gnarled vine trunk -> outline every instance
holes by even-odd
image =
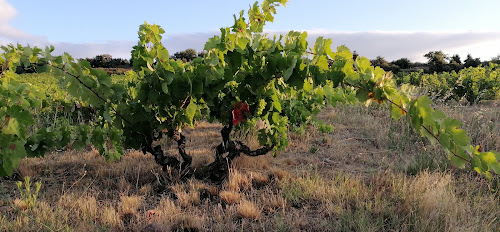
[[[197,179],[210,181],[216,183],[220,183],[228,177],[230,168],[233,160],[242,154],[250,156],[259,156],[264,155],[273,149],[273,146],[266,146],[256,150],[252,150],[241,141],[230,141],[230,134],[233,128],[232,122],[227,126],[223,127],[221,131],[222,142],[215,148],[215,159],[213,162],[201,167],[195,169],[191,166],[192,162],[192,157],[185,152],[186,137],[181,133],[175,133],[172,137],[177,143],[178,152],[182,158],[182,162],[172,155],[165,154],[161,146],[155,146],[151,153],[155,158],[156,163],[163,167],[163,171],[173,169],[178,171],[183,180],[194,176]]]

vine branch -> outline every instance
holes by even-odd
[[[92,88],[81,81],[80,76],[77,76],[67,71],[62,68],[56,66],[49,63],[48,65],[55,68],[76,79],[82,85],[90,91],[97,97],[102,101],[105,103],[107,103],[107,101],[94,90]],[[118,112],[117,111],[114,107],[110,106],[110,107],[115,113],[118,116],[127,123],[131,125],[133,124],[129,121],[122,115]],[[63,65],[63,66],[64,67],[66,64]]]
[[[12,118],[8,115],[7,115],[3,123],[2,124],[1,126],[0,124],[0,129],[1,131],[10,120]]]
[[[389,99],[384,99],[387,100],[393,105],[397,107],[402,110],[405,114],[409,115],[409,117],[413,117],[410,115],[406,113],[408,113],[406,109],[405,109],[400,105],[396,103]],[[421,125],[422,128],[434,138],[438,141],[439,141],[439,139],[434,133],[433,134],[429,128],[423,125]],[[471,163],[471,160],[466,159],[458,155],[455,151],[449,150],[452,154],[452,155],[465,161],[466,162]],[[368,89],[359,86],[353,85],[349,83],[345,83],[344,81],[344,84],[355,88],[363,90],[367,90]],[[311,52],[307,51],[306,54],[317,55],[313,52]],[[330,61],[334,61],[333,59],[329,58],[327,59]]]

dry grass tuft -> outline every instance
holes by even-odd
[[[155,221],[158,222],[173,222],[181,213],[181,208],[175,205],[174,201],[168,198],[162,198],[160,201],[159,205],[155,208],[155,211],[159,212],[159,216],[157,217]]]
[[[283,179],[290,176],[291,175],[290,172],[287,171],[283,169],[277,168],[272,168],[270,169],[271,177],[274,178],[275,178],[279,180]]]
[[[17,208],[21,210],[27,210],[28,208],[28,206],[25,201],[24,201],[21,199],[17,198],[13,200],[13,205]]]
[[[238,192],[234,191],[221,191],[219,194],[220,197],[223,202],[227,204],[236,204],[238,203],[240,199],[240,195]]]
[[[204,219],[198,216],[194,215],[181,215],[172,227],[172,231],[200,231],[203,227],[203,225]]]
[[[228,188],[233,191],[237,192],[242,191],[249,190],[253,187],[252,186],[251,180],[249,176],[235,169],[231,169],[230,172],[229,177]]]
[[[171,187],[171,188],[177,199],[177,201],[181,207],[187,207],[199,205],[201,202],[200,197],[200,193],[196,187],[196,185],[191,182],[188,186],[182,184],[178,184]]]
[[[270,181],[268,175],[258,172],[249,172],[248,174],[250,177],[253,186],[258,188],[266,186],[269,182]]]
[[[78,198],[74,204],[75,208],[74,208],[79,217],[80,218],[84,220],[93,221],[97,218],[98,214],[98,206],[96,198],[92,196],[83,196],[85,197]]]
[[[79,197],[72,194],[64,194],[58,199],[57,206],[69,212],[69,215],[73,218],[90,222],[98,218],[99,214],[99,208],[98,203],[95,197],[90,195],[86,195]]]
[[[103,206],[102,209],[100,217],[101,223],[105,226],[109,227],[113,227],[117,228],[122,226],[121,223],[120,217],[117,211],[114,207],[110,206]]]
[[[145,220],[149,223],[157,221],[161,218],[162,212],[157,210],[149,210],[147,211],[146,211],[144,216]]]
[[[24,221],[27,222],[34,228],[31,230],[40,230],[40,228],[56,230],[63,230],[69,227],[68,224],[75,224],[75,227],[81,228],[81,230],[89,230],[93,227],[89,224],[94,222],[77,218],[75,215],[71,215],[71,212],[69,213],[62,208],[55,208],[51,205],[46,202],[40,202],[34,210],[33,209],[34,218],[37,218],[36,222],[33,218]],[[14,230],[17,231],[18,229]]]
[[[484,226],[483,230],[488,230],[488,223],[494,222],[498,220],[494,215],[488,214],[480,216],[481,212],[491,212],[493,206],[487,202],[491,201],[496,202],[488,196],[483,200],[463,201],[472,197],[470,192],[461,192],[466,195],[461,197],[457,195],[457,191],[453,186],[455,182],[450,174],[422,172],[416,177],[408,190],[409,194],[409,200],[417,210],[416,226],[423,231],[474,231]],[[500,216],[500,210],[496,216]]]
[[[122,216],[128,214],[133,215],[137,214],[137,212],[143,201],[143,198],[139,196],[120,196],[120,201],[118,206],[119,210],[119,212]]]
[[[284,211],[286,207],[287,203],[286,199],[284,198],[282,193],[281,192],[277,192],[275,193],[269,190],[268,190],[263,194],[261,195],[261,199],[264,211],[273,212],[280,210]]]
[[[246,200],[242,200],[237,206],[237,213],[239,217],[246,218],[250,219],[257,220],[261,218],[261,211],[257,206],[256,204],[250,201]]]

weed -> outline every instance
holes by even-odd
[[[38,198],[38,194],[42,184],[39,182],[35,182],[35,187],[34,191],[31,187],[32,187],[32,183],[29,176],[24,177],[24,183],[20,181],[16,183],[17,187],[20,192],[22,202],[26,205],[26,207],[30,209],[36,206],[38,202],[37,200]]]

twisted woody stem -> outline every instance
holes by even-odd
[[[235,140],[236,141],[230,141],[230,134],[232,130],[233,126],[233,119],[231,114],[230,120],[228,126],[225,126],[221,131],[221,135],[223,139],[223,142],[217,146],[216,151],[216,160],[222,159],[222,154],[227,152],[229,153],[226,159],[230,162],[237,157],[242,153],[249,156],[260,156],[266,154],[274,148],[274,145],[270,146],[265,146],[261,148],[256,150],[252,150],[247,146],[243,142]]]

